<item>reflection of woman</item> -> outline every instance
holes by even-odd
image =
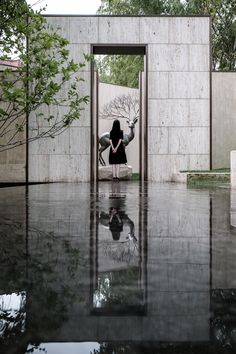
[[[134,234],[135,233],[133,221],[128,217],[128,215],[121,211],[120,211],[115,207],[111,207],[109,211],[109,214],[102,211],[100,214],[99,222],[106,228],[109,228],[112,234],[113,240],[117,241],[120,240],[120,233],[123,232],[123,226],[128,226],[129,230],[128,234],[125,239],[121,243],[127,242],[132,240],[134,243],[138,241]]]
[[[113,180],[118,180],[119,182],[120,172],[120,164],[128,163],[127,162],[127,160],[125,151],[123,143],[123,132],[120,128],[120,124],[119,120],[114,120],[113,124],[112,129],[110,132],[110,144],[111,146],[109,154],[109,162],[112,166]]]
[[[123,230],[123,223],[119,214],[118,213],[116,208],[111,207],[110,210],[109,217],[110,215],[109,222],[109,228],[112,234],[113,240],[117,241],[118,240],[120,239],[120,232],[124,231]]]

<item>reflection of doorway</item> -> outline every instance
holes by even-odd
[[[93,62],[91,71],[92,85],[91,93],[92,99],[92,116],[91,135],[92,139],[91,173],[91,180],[96,182],[99,178],[98,171],[101,165],[101,158],[100,161],[98,151],[100,146],[98,137],[105,133],[109,134],[113,120],[117,118],[120,120],[121,128],[129,138],[134,132],[135,138],[127,145],[126,149],[128,161],[128,165],[132,165],[133,177],[142,181],[147,179],[147,136],[146,131],[147,127],[146,120],[146,102],[147,98],[146,89],[147,85],[146,78],[146,72],[147,68],[146,61],[146,46],[115,46],[93,45],[92,52],[95,57],[102,56],[111,57],[124,56],[130,59],[139,56],[142,60],[144,64],[144,71],[139,73],[137,78],[138,84],[138,88],[123,87],[120,85],[109,84],[109,82],[99,84],[99,78]],[[126,118],[126,114],[116,117],[116,113],[109,115],[110,104],[113,104],[115,98],[121,99],[130,97],[132,97],[132,104],[136,103],[134,110],[138,108],[138,119],[133,130],[132,124],[132,120],[135,116],[134,111],[129,115],[131,122]],[[109,145],[102,153],[102,158],[104,158],[106,166],[108,166],[108,159]],[[104,115],[103,106],[109,109]]]
[[[146,267],[147,267],[146,246],[147,238],[145,225],[145,216],[141,208],[133,208],[133,198],[127,193],[126,186],[122,182],[122,191],[119,183],[113,183],[109,196],[103,198],[101,203],[97,200],[98,207],[91,217],[91,224],[90,228],[91,234],[90,272],[91,280],[91,288],[90,303],[92,315],[113,315],[117,316],[122,315],[145,315],[147,310],[147,282]]]

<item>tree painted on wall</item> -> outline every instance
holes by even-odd
[[[1,72],[0,89],[0,152],[40,138],[53,138],[64,131],[73,121],[79,118],[83,109],[89,98],[80,93],[82,79],[79,75],[79,70],[85,66],[86,57],[83,63],[75,63],[70,57],[68,47],[69,41],[59,35],[59,29],[47,24],[46,19],[41,15],[41,11],[35,11],[23,0],[2,0],[0,11],[0,59],[6,61],[14,57],[19,57],[21,64],[18,68],[5,67]],[[31,119],[28,126],[27,116]]]
[[[138,95],[125,94],[116,97],[109,102],[110,103],[105,104],[102,110],[99,114],[101,118],[106,119],[125,119],[129,121],[138,119],[140,114],[139,109],[139,99]]]

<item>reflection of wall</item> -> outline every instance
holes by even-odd
[[[148,280],[149,314],[157,318],[156,329],[159,321],[161,340],[178,341],[188,340],[197,341],[209,340],[209,310],[210,268],[209,221],[210,204],[208,191],[200,191],[196,194],[186,190],[172,187],[167,190],[158,191],[156,198],[150,198],[148,215],[149,223],[148,246]],[[149,193],[155,193],[151,187]]]
[[[99,193],[90,194],[90,184],[62,184],[36,185],[28,186],[28,250],[27,269],[24,255],[25,245],[20,235],[25,235],[25,228],[14,231],[14,251],[18,250],[23,267],[20,262],[15,263],[19,273],[14,274],[22,277],[24,270],[29,280],[29,290],[27,294],[27,329],[34,340],[36,335],[46,342],[68,341],[72,342],[118,340],[188,342],[209,341],[210,247],[210,196],[207,190],[189,190],[182,186],[170,185],[169,187],[149,184],[148,195],[144,193],[139,197],[139,185],[131,183],[120,183],[121,207],[139,229],[139,236],[143,238],[140,269],[147,272],[146,288],[147,292],[146,306],[147,310],[145,316],[99,316],[91,315],[91,277],[91,267],[97,265],[93,262],[97,250],[95,240],[100,241],[100,235],[96,235],[96,227],[100,211],[107,210],[117,201],[110,183],[99,184]],[[218,192],[213,200],[215,225],[212,231],[213,265],[213,287],[235,287],[234,271],[235,267],[234,242],[226,231],[229,230],[229,196],[224,200],[225,190]],[[5,221],[8,214],[16,221],[25,221],[24,196],[21,189],[1,190],[1,220]],[[0,277],[2,290],[14,292],[2,278],[7,273]],[[139,217],[143,213],[147,222],[141,223]],[[101,261],[102,271],[105,270],[106,263]],[[11,262],[17,256],[12,253]],[[147,241],[146,259],[144,250]],[[145,205],[145,209],[139,210],[141,205]],[[12,243],[13,236],[7,240]]]
[[[0,228],[0,255],[0,294],[4,294],[25,290],[23,282],[26,269],[26,261],[25,257],[26,251],[26,218],[25,187],[19,187],[17,188],[2,188],[0,194],[0,221],[1,219]]]
[[[226,191],[227,190],[221,191],[219,188],[214,194],[212,200],[212,271],[212,289],[229,289],[236,288],[236,259],[235,255],[236,243],[236,231],[235,227],[231,227],[230,220],[230,213],[235,211],[236,197],[235,192],[233,189]]]
[[[122,86],[115,85],[102,83],[99,83],[99,109],[102,113],[103,106],[108,103],[113,99],[118,96],[127,95],[136,95],[139,99],[139,89],[135,89]],[[132,166],[134,174],[139,172],[139,120],[135,126],[135,136],[131,143],[126,147],[126,152],[128,164]],[[99,137],[102,133],[111,131],[113,119],[103,119],[99,116]],[[127,135],[130,131],[126,119],[120,119],[121,128]],[[102,155],[107,165],[108,163],[109,147]]]
[[[86,195],[89,191],[87,185],[77,185],[69,188],[65,185],[31,186],[29,193],[29,227],[45,231],[45,235],[30,231],[30,255],[40,262],[54,266],[51,273],[45,273],[44,281],[31,297],[31,317],[40,310],[40,289],[43,284],[49,284],[66,304],[66,321],[59,318],[60,328],[57,332],[41,329],[45,341],[109,341],[116,340],[161,341],[209,341],[209,280],[210,276],[209,261],[210,254],[209,243],[209,191],[190,192],[184,187],[174,187],[159,189],[153,185],[149,187],[148,205],[145,204],[148,211],[148,224],[140,225],[139,212],[140,199],[137,185],[120,183],[120,192],[123,197],[122,206],[135,224],[141,226],[140,237],[147,238],[147,264],[143,254],[141,266],[144,271],[147,265],[147,315],[143,316],[108,316],[96,316],[90,314],[90,281],[90,270],[88,263],[96,254],[96,233],[92,232],[94,246],[90,254],[90,225],[92,231],[98,221],[95,216],[101,210],[107,210],[113,203],[110,183],[103,183],[99,188],[99,199],[91,199],[92,214],[91,225],[88,223],[90,212]],[[66,242],[71,247],[80,250],[79,260],[85,263],[78,267],[73,278],[71,275],[71,257],[67,252]],[[74,294],[74,297],[68,296],[67,292]],[[48,311],[54,311],[55,304]],[[98,235],[98,241],[102,238]],[[66,291],[62,292],[63,287]]]

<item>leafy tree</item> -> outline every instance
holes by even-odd
[[[157,0],[102,0],[102,3],[97,13],[106,14],[121,15],[125,14],[130,15],[212,15],[212,40],[213,62],[213,70],[230,71],[236,71],[236,4],[235,0]],[[134,64],[133,71],[137,71]]]
[[[212,15],[212,44],[213,66],[213,70],[228,71],[236,71],[236,2],[233,0],[187,0],[184,5],[184,12],[187,16],[188,14],[199,15]]]
[[[24,144],[25,142],[41,138],[54,137],[64,131],[74,120],[79,118],[83,104],[88,103],[88,96],[81,96],[78,91],[78,84],[82,79],[78,76],[78,72],[86,64],[82,63],[77,64],[73,60],[69,60],[68,41],[59,35],[59,29],[47,24],[46,19],[41,15],[41,11],[35,11],[23,0],[1,0],[0,17],[0,60],[7,60],[18,56],[22,65],[16,69],[5,67],[0,74],[0,152]],[[34,128],[31,121],[29,125],[30,131],[28,136],[27,131],[27,118],[30,114],[30,120],[34,115]],[[47,114],[45,107],[48,107]]]
[[[138,55],[108,55],[95,59],[101,82],[108,83],[117,84],[133,88],[137,88],[139,85],[139,72],[143,70],[143,57]]]

